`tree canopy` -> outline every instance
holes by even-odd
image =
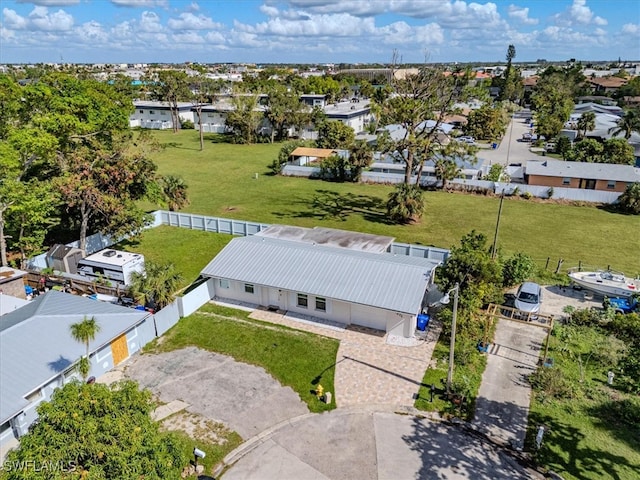
[[[36,466],[53,466],[58,468],[29,468],[5,470],[3,477],[9,480],[62,480],[79,478],[96,479],[130,479],[139,478],[163,480],[170,478],[179,478],[181,470],[189,462],[173,434],[159,432],[158,424],[151,419],[150,414],[154,407],[150,391],[140,390],[135,382],[125,381],[109,386],[101,384],[86,384],[74,381],[54,391],[51,400],[40,404],[37,409],[39,416],[26,435],[21,438],[19,447],[8,454],[5,465],[17,465],[21,462]]]

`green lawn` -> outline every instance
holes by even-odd
[[[554,388],[565,390],[564,396],[543,394],[541,389],[533,391],[530,409],[527,442],[527,449],[535,452],[535,459],[542,466],[558,473],[566,480],[599,479],[633,480],[640,478],[640,402],[638,397],[617,389],[615,385],[607,386],[608,356],[596,363],[587,353],[582,355],[585,374],[581,383],[578,356],[574,351],[575,346],[567,344],[560,339],[556,329],[551,337],[549,354],[554,360],[555,367],[563,380],[554,382]],[[544,425],[547,429],[541,450],[536,452],[534,440],[539,425]],[[597,349],[597,345],[580,344],[580,351],[587,352]]]
[[[162,263],[172,263],[176,266],[176,270],[181,273],[183,278],[180,286],[185,287],[191,284],[199,275],[201,271],[233,237],[230,235],[183,229],[166,226],[160,226],[145,231],[140,237],[127,240],[118,244],[118,248],[128,251],[144,253],[146,259]]]
[[[177,134],[163,131],[153,133],[168,146],[154,156],[161,174],[180,174],[188,184],[191,204],[183,211],[221,217],[312,227],[318,225],[392,236],[398,241],[450,248],[466,233],[475,228],[493,239],[499,201],[496,197],[440,192],[425,192],[426,212],[421,224],[402,226],[387,224],[384,206],[392,187],[387,185],[336,183],[280,176],[269,176],[267,166],[277,155],[280,148],[279,144],[237,145],[207,141],[203,152],[199,151],[198,136],[196,131],[183,131]],[[580,260],[586,268],[611,267],[632,275],[640,273],[640,216],[625,216],[592,206],[577,206],[508,197],[504,203],[498,244],[505,253],[523,251],[533,257],[541,267],[550,256],[550,268],[554,269],[559,258],[564,259],[564,267],[576,266]]]
[[[161,342],[154,341],[144,350],[153,352],[170,351],[190,346],[194,346],[230,356],[241,362],[261,366],[282,384],[292,388],[308,406],[311,412],[319,412],[335,408],[335,396],[330,405],[318,400],[314,393],[317,383],[321,384],[326,392],[335,393],[334,384],[334,374],[338,344],[337,340],[247,318],[249,312],[207,304],[197,312],[183,319],[163,336]]]

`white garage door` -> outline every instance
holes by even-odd
[[[356,325],[363,326],[379,330],[386,331],[386,311],[370,307],[358,305],[351,305],[351,323]]]

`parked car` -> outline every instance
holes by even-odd
[[[537,283],[529,282],[524,282],[518,289],[515,298],[514,306],[518,311],[519,316],[532,319],[536,319],[541,307],[542,299],[542,289]]]
[[[547,142],[545,145],[545,151],[548,152],[555,152],[556,148],[556,144],[552,142]]]
[[[616,313],[625,314],[631,313],[638,312],[640,313],[640,305],[637,296],[633,296],[629,298],[619,297],[615,297],[611,298],[605,297],[603,304],[603,308],[613,308]]]
[[[475,140],[474,137],[468,136],[460,136],[462,137],[458,137],[456,140],[463,143],[471,144],[475,144]]]

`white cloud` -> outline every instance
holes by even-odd
[[[632,36],[636,36],[640,37],[640,24],[627,23],[629,24],[624,24],[622,28],[622,33]]]
[[[68,31],[73,27],[74,21],[73,17],[69,14],[62,10],[49,14],[47,7],[36,6],[29,15],[29,20],[31,24],[39,30],[50,31]]]
[[[27,28],[28,20],[18,14],[13,10],[4,7],[3,12],[4,27],[9,30],[19,30]]]
[[[262,4],[259,9],[261,13],[269,17],[275,17],[279,15],[279,11],[278,8],[267,5],[266,4]]]
[[[426,25],[417,27],[415,29],[415,38],[418,43],[423,44],[443,44],[445,40],[444,31],[439,24],[435,23],[431,23]]]
[[[15,32],[4,27],[5,26],[0,26],[0,39],[6,41],[14,40],[16,37]]]
[[[330,15],[313,15],[307,20],[291,20],[284,18],[272,18],[264,22],[259,23],[254,26],[243,24],[237,22],[236,27],[240,30],[251,33],[281,36],[293,36],[316,37],[335,36],[339,37],[363,35],[373,32],[375,28],[374,19],[370,18],[363,19],[347,14],[334,14]]]
[[[114,5],[123,7],[144,8],[149,8],[158,6],[161,7],[168,7],[168,0],[110,0]]]
[[[248,32],[232,30],[229,40],[230,44],[237,47],[248,47],[253,48],[260,47],[264,47],[264,43],[256,34]]]
[[[531,25],[539,24],[539,20],[534,18],[529,18],[529,7],[519,7],[512,4],[507,9],[509,17],[515,19],[524,24]]]
[[[200,9],[200,7],[198,3],[194,2],[192,2],[187,9],[188,10],[194,12],[199,11]]]
[[[77,27],[75,33],[79,36],[82,41],[90,40],[90,41],[95,44],[97,43],[102,44],[109,42],[109,37],[108,33],[104,30],[101,24],[96,21],[92,20],[81,25]]]
[[[188,44],[201,44],[205,43],[204,38],[196,32],[183,32],[185,33],[173,34],[171,38],[175,43]]]
[[[79,4],[81,0],[18,0],[17,3],[28,4],[32,4],[40,6],[67,6]]]
[[[206,33],[204,37],[207,44],[222,45],[226,44],[226,39],[224,35],[222,33],[215,31],[211,31]]]
[[[554,18],[559,25],[569,26],[577,24],[580,25],[586,25],[593,24],[601,26],[608,24],[607,20],[599,16],[596,16],[590,8],[586,4],[586,0],[573,0],[572,4],[565,12],[555,15]]]
[[[209,17],[202,15],[195,15],[192,13],[186,12],[188,13],[181,13],[178,18],[170,18],[167,23],[168,27],[174,30],[194,30],[213,29],[221,27],[221,25],[216,23]]]
[[[139,23],[141,31],[147,33],[162,32],[164,29],[160,22],[160,18],[155,12],[149,11],[144,11],[141,15]]]

